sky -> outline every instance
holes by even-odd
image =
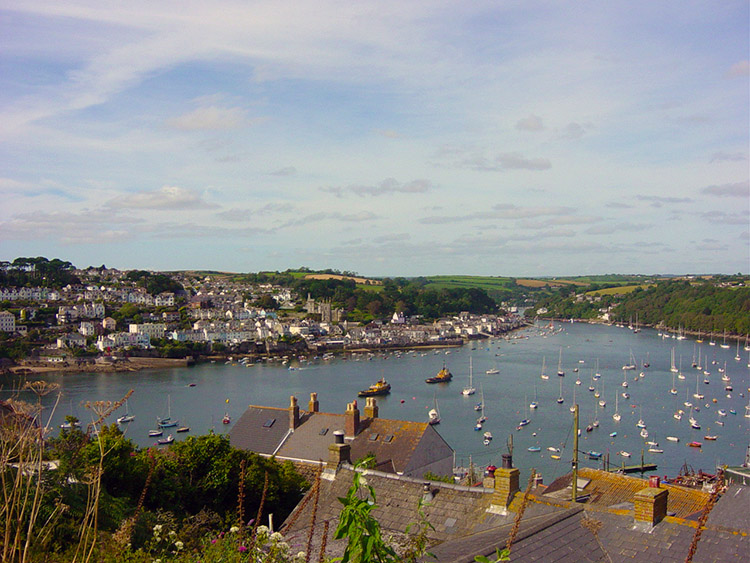
[[[621,273],[750,273],[750,46],[748,1],[445,1],[441,0],[379,1],[148,1],[4,0],[0,14],[0,260],[34,255],[69,260],[75,265],[162,270],[202,269],[247,272],[293,268],[334,269],[370,276],[468,275],[539,276]]]

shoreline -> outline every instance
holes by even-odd
[[[9,375],[21,376],[38,375],[70,375],[90,372],[97,373],[108,373],[137,372],[150,369],[160,369],[180,367],[186,367],[194,363],[193,357],[177,359],[169,358],[134,357],[119,357],[111,360],[88,362],[72,362],[67,365],[51,365],[27,359],[15,366],[6,368],[5,373]]]

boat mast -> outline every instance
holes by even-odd
[[[572,498],[573,502],[577,502],[577,479],[578,457],[578,428],[579,420],[578,422],[579,414],[578,405],[574,403],[574,441],[572,467]]]

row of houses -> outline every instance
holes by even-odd
[[[166,292],[153,296],[140,288],[129,289],[108,287],[94,288],[79,288],[68,286],[59,290],[40,287],[10,287],[0,288],[0,301],[18,301],[22,300],[29,301],[51,302],[60,301],[99,301],[103,302],[110,301],[156,307],[167,306],[175,306],[175,294]]]

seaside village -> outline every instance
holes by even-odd
[[[292,463],[314,485],[284,523],[275,523],[289,541],[305,542],[315,554],[324,543],[329,557],[342,554],[346,539],[333,539],[341,503],[352,483],[353,472],[360,471],[377,498],[373,514],[391,543],[406,542],[405,529],[422,517],[432,525],[425,530],[431,555],[423,561],[469,563],[477,556],[492,557],[512,540],[512,561],[569,561],[717,562],[750,561],[750,447],[738,466],[721,468],[714,474],[662,482],[657,476],[646,479],[572,465],[572,471],[549,484],[514,467],[512,447],[502,457],[500,466],[483,468],[450,482],[425,477],[453,475],[455,454],[434,424],[380,418],[377,397],[370,396],[341,405],[340,412],[320,412],[318,391],[307,397],[291,396],[287,405],[250,405],[228,431],[231,446]],[[137,288],[120,285],[68,287],[60,291],[32,288],[0,290],[0,301],[25,302],[19,318],[10,313],[0,313],[1,331],[24,331],[24,320],[33,319],[37,306],[58,304],[56,343],[39,354],[38,361],[63,363],[74,348],[95,345],[105,356],[126,349],[148,349],[154,339],[246,345],[245,352],[264,351],[291,336],[311,350],[401,346],[459,341],[505,332],[523,323],[519,317],[461,315],[425,326],[396,313],[390,322],[356,326],[341,320],[341,312],[328,303],[303,298],[304,315],[292,321],[281,321],[277,312],[249,306],[265,293],[272,296],[282,310],[294,308],[297,297],[284,288],[267,285],[252,286],[213,280],[207,276],[198,284],[181,279],[186,288],[191,284],[195,294],[182,303],[171,292],[152,296]],[[107,313],[125,303],[161,310],[142,314],[142,322],[120,326]],[[355,461],[373,454],[375,463],[367,469],[355,467]]]
[[[319,301],[294,295],[288,288],[270,284],[253,285],[203,278],[198,284],[193,280],[174,276],[183,286],[192,290],[190,296],[167,293],[152,295],[124,280],[123,272],[108,270],[112,283],[100,286],[90,285],[68,286],[60,290],[41,288],[0,288],[0,302],[24,303],[17,317],[9,311],[0,311],[0,331],[26,333],[25,322],[35,318],[40,307],[57,307],[54,341],[37,352],[36,362],[61,363],[68,361],[75,350],[93,346],[104,355],[117,355],[126,350],[138,356],[138,350],[150,350],[155,340],[165,339],[177,342],[216,343],[243,353],[269,354],[292,349],[314,352],[353,349],[460,344],[463,340],[501,334],[523,325],[523,319],[512,313],[506,316],[462,314],[426,325],[397,311],[389,322],[374,321],[363,326],[343,319],[343,311],[332,306],[331,301]],[[132,304],[140,309],[139,322],[119,323],[107,313],[125,305]],[[277,307],[264,309],[253,305],[263,296],[271,296]],[[304,345],[290,348],[289,341],[295,341]],[[86,276],[86,270],[75,272],[83,280]]]

